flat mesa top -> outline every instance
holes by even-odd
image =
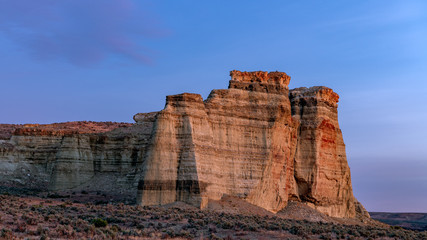
[[[230,71],[231,80],[233,81],[244,82],[257,82],[275,84],[285,85],[287,86],[289,84],[291,77],[285,73],[276,71],[276,72],[257,71],[249,72],[243,72],[236,70],[232,70],[234,71]]]

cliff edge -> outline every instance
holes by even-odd
[[[206,207],[210,201],[217,201],[226,196],[236,197],[275,213],[285,208],[289,201],[301,202],[329,216],[344,218],[355,218],[357,209],[363,208],[353,196],[350,173],[345,152],[345,147],[338,121],[337,110],[339,95],[326,87],[301,88],[289,90],[290,76],[282,72],[242,72],[234,70],[230,72],[229,88],[213,90],[205,101],[199,94],[185,93],[166,97],[166,106],[162,111],[150,113],[139,113],[134,116],[135,124],[111,124],[107,126],[100,123],[87,123],[82,127],[63,129],[53,125],[7,125],[0,141],[0,183],[53,190],[80,189],[93,189],[132,196],[140,205],[158,205],[182,201],[201,208]]]

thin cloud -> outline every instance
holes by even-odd
[[[370,4],[360,5],[362,11],[358,12],[354,15],[341,15],[340,18],[329,19],[328,21],[320,22],[317,25],[322,28],[327,27],[352,27],[373,28],[384,27],[388,25],[393,25],[411,22],[415,20],[425,19],[426,16],[427,4],[421,1],[416,2],[402,1],[394,1],[393,4],[385,5],[381,12],[379,12],[373,8],[369,8]]]
[[[76,65],[93,65],[111,57],[119,57],[147,64],[152,62],[152,52],[144,48],[141,43],[151,38],[161,37],[165,35],[165,31],[158,27],[158,22],[131,0],[64,0],[60,1],[54,0],[40,0],[36,1],[30,0],[0,0],[0,33],[11,40],[30,53],[34,57],[41,60],[64,60]]]

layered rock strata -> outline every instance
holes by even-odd
[[[229,89],[213,90],[205,101],[199,94],[185,93],[166,97],[166,107],[159,112],[134,115],[135,125],[123,124],[95,130],[87,126],[78,128],[87,130],[67,130],[44,126],[24,126],[8,125],[3,128],[13,130],[13,134],[4,134],[0,144],[0,182],[11,182],[54,190],[86,188],[109,190],[118,194],[136,194],[137,202],[142,205],[156,205],[182,201],[203,208],[211,200],[218,200],[227,195],[238,197],[273,212],[283,209],[290,200],[302,202],[330,216],[352,218],[356,216],[355,200],[353,196],[349,169],[346,158],[342,134],[338,124],[337,111],[338,95],[327,87],[300,88],[288,91],[289,76],[281,72],[248,72],[232,71]]]
[[[311,88],[301,88],[295,89],[290,92],[290,97],[292,109],[292,114],[295,120],[299,122],[298,133],[298,140],[295,157],[294,176],[296,183],[296,188],[299,198],[321,212],[325,213],[331,216],[355,216],[355,209],[350,174],[350,170],[346,158],[345,147],[341,131],[338,124],[337,105],[339,96],[330,89],[325,87],[313,87]]]
[[[11,133],[9,138],[0,140],[0,183],[4,185],[44,190],[93,190],[118,194],[125,194],[136,197],[136,189],[142,162],[142,154],[151,136],[152,124],[148,126],[122,123],[70,122],[66,123],[42,125],[30,124],[15,126]]]

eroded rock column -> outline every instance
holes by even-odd
[[[341,131],[338,124],[337,107],[339,96],[330,89],[325,87],[313,87],[309,88],[299,88],[290,91],[290,98],[292,106],[292,116],[300,121],[300,125],[298,129],[298,143],[295,158],[295,178],[297,186],[297,194],[301,201],[305,202],[316,209],[330,216],[339,217],[355,217],[354,199],[352,191],[350,172],[346,158],[345,147],[343,140]]]

